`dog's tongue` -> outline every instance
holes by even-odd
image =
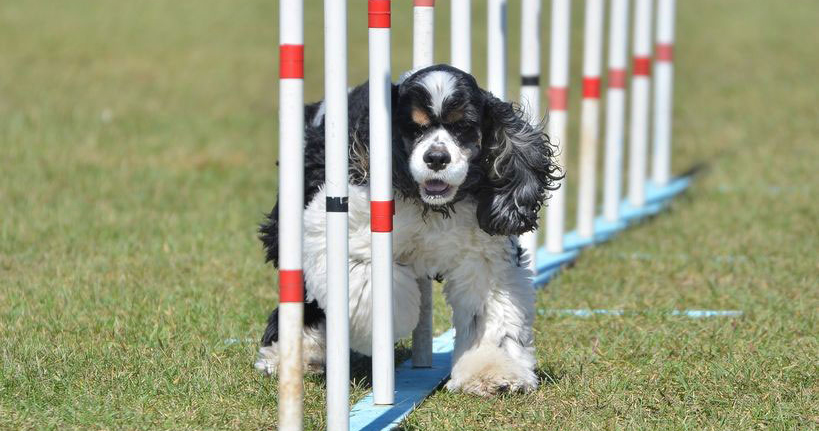
[[[447,189],[448,185],[444,181],[438,180],[430,180],[425,183],[425,189],[432,192],[441,192]]]

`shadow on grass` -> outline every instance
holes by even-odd
[[[370,390],[372,386],[372,357],[358,353],[350,350],[350,380],[354,387],[363,390]],[[402,344],[395,347],[395,364],[396,368],[402,363],[411,357],[411,348]],[[323,388],[326,388],[326,376],[324,372],[313,376],[315,382]]]
[[[544,366],[536,368],[535,373],[538,379],[540,386],[553,385],[557,384],[561,380],[565,377],[566,373],[561,371],[556,370],[553,366],[548,364]]]

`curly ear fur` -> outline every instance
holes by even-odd
[[[546,192],[557,188],[555,181],[561,178],[560,169],[553,159],[554,149],[544,131],[544,124],[531,125],[521,107],[501,100],[487,93],[484,114],[484,125],[481,162],[485,175],[478,194],[477,217],[481,228],[491,235],[519,235],[537,228],[539,211],[546,198]]]

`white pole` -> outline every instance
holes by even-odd
[[[488,91],[501,100],[506,100],[506,24],[507,0],[488,0],[487,20],[487,74],[488,80],[487,87]]]
[[[463,71],[467,72],[471,72],[471,0],[451,0],[451,65]]]
[[[645,202],[645,186],[647,162],[647,146],[649,127],[649,111],[651,55],[651,42],[652,0],[636,0],[635,20],[633,40],[633,47],[634,61],[632,83],[632,95],[630,119],[629,175],[628,198],[630,204],[635,207],[642,207]]]
[[[434,10],[435,0],[413,0],[413,69],[417,69],[433,65],[434,59]]]
[[[432,283],[427,277],[417,279],[421,296],[418,324],[413,331],[412,340],[412,361],[413,367],[420,368],[432,367],[432,328],[433,324],[432,301]],[[431,66],[434,62],[434,0],[414,0],[413,41],[413,70]]]
[[[628,20],[629,0],[612,0],[612,7],[610,18],[608,60],[608,87],[606,101],[606,120],[605,143],[606,150],[604,172],[604,183],[603,214],[606,221],[615,222],[619,220],[619,209],[622,193],[623,148],[625,121],[626,75],[628,52]]]
[[[550,80],[549,97],[550,117],[548,130],[552,142],[557,148],[559,165],[565,169],[567,159],[566,154],[567,130],[568,117],[567,110],[569,74],[570,0],[552,0],[550,47]],[[553,192],[547,210],[546,249],[552,253],[558,253],[563,252],[563,239],[565,212],[565,180],[559,180],[559,188]]]
[[[536,126],[540,121],[540,26],[541,0],[523,0],[521,10],[521,78],[520,101],[521,105],[529,117],[530,123]],[[535,258],[537,247],[538,230],[533,230],[520,236],[521,245],[527,252],[530,258],[530,270],[535,271]]]
[[[675,9],[675,0],[658,0],[657,20],[655,78],[654,121],[652,178],[656,185],[666,185],[671,177],[671,130],[673,103],[673,53]]]
[[[324,18],[325,22],[325,151],[326,169],[325,173],[327,262],[326,353],[327,421],[328,431],[349,431],[349,320],[348,211],[348,138],[347,67],[347,0],[325,0]]]
[[[582,238],[591,238],[594,234],[595,203],[596,197],[596,178],[599,131],[600,80],[602,57],[604,7],[604,0],[586,0],[585,8],[583,74],[583,96],[581,118],[579,166],[579,176],[577,216],[577,231]]]
[[[368,0],[369,26],[369,100],[370,160],[371,240],[372,264],[372,366],[374,403],[378,405],[389,405],[394,403],[394,361],[392,275],[392,227],[394,207],[392,183],[391,124],[390,14],[390,0]]]
[[[280,331],[278,344],[279,350],[278,397],[279,430],[301,430],[303,425],[303,381],[302,356],[303,288],[302,263],[303,199],[303,110],[303,0],[280,0],[280,53],[279,146],[279,287],[280,291],[279,322]]]

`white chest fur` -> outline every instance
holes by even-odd
[[[446,278],[445,293],[448,304],[452,307],[452,321],[456,329],[456,341],[451,379],[446,388],[485,395],[502,390],[531,390],[537,386],[533,343],[534,293],[526,256],[521,256],[516,237],[487,235],[478,225],[474,203],[467,201],[457,203],[449,218],[430,211],[425,216],[420,206],[398,200],[394,226],[393,304],[394,339],[407,337],[418,323],[420,294],[416,280],[421,277],[439,277]],[[349,269],[350,348],[361,353],[371,354],[372,322],[370,220],[368,188],[351,185],[349,189]],[[307,300],[316,300],[322,309],[327,307],[325,194],[320,190],[307,207],[304,214],[304,271]],[[263,346],[257,366],[266,370],[275,369],[275,348]],[[304,351],[319,352],[312,356],[321,359],[323,332],[310,335],[317,340]]]
[[[504,274],[511,268],[520,269],[526,265],[518,262],[517,239],[509,237],[488,235],[478,227],[474,203],[465,201],[457,203],[449,218],[431,211],[424,215],[420,205],[397,200],[394,227],[394,274],[395,336],[399,338],[408,335],[417,323],[419,296],[416,279],[420,277],[442,277],[451,282],[447,285],[449,303],[467,313],[477,313],[479,305],[494,287],[482,280],[495,280],[516,274]],[[351,339],[352,348],[368,354],[371,318],[370,258],[370,217],[368,187],[349,185],[349,242],[351,335],[359,341]],[[305,226],[304,264],[307,298],[317,300],[321,309],[326,307],[325,195],[321,190],[309,204],[304,215]],[[469,295],[453,295],[451,290],[468,291]]]

